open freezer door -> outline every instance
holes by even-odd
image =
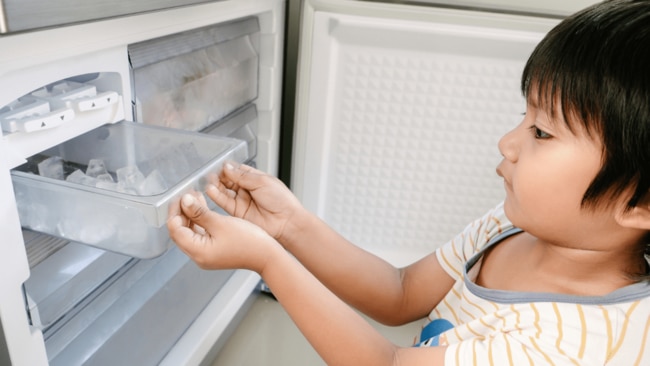
[[[306,0],[303,6],[298,75],[291,186],[303,204],[352,242],[398,265],[405,265],[429,253],[459,232],[464,226],[504,198],[502,182],[494,171],[501,158],[497,146],[499,137],[519,123],[526,106],[520,91],[520,76],[529,54],[546,33],[559,22],[559,18],[433,6],[433,1],[417,1],[408,5],[383,2]]]

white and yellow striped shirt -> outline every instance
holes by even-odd
[[[430,319],[446,319],[453,324],[454,328],[444,332],[438,338],[438,344],[448,346],[445,358],[445,365],[611,365],[617,366],[650,365],[650,282],[637,283],[617,290],[605,296],[589,297],[547,293],[530,293],[492,290],[478,286],[468,276],[467,272],[481,257],[483,249],[519,231],[507,220],[501,204],[480,219],[471,224],[459,235],[436,252],[439,261],[443,267],[457,282],[444,299],[430,314]]]

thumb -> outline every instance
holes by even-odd
[[[218,224],[219,215],[209,209],[204,199],[202,200],[197,199],[194,195],[187,193],[182,196],[180,204],[182,212],[189,220],[191,225],[199,225],[209,233],[213,227]]]
[[[170,211],[170,217],[167,222],[167,226],[169,230],[170,237],[177,245],[181,250],[198,263],[197,258],[201,259],[201,251],[210,246],[212,241],[213,236],[211,232],[216,231],[219,224],[220,215],[210,210],[204,200],[196,197],[189,193],[182,196],[179,203],[177,203],[176,208]]]

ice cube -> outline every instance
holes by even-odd
[[[160,171],[156,169],[151,172],[146,178],[142,184],[139,188],[138,192],[143,196],[154,195],[159,194],[164,192],[169,188],[165,180]]]
[[[110,182],[113,183],[114,181],[114,180],[111,174],[107,173],[103,173],[105,174],[101,174],[96,177],[98,181],[106,182]]]
[[[87,175],[91,177],[98,177],[99,175],[106,174],[107,170],[105,166],[105,162],[101,159],[90,159],[86,171],[86,175]]]
[[[161,173],[165,180],[171,184],[175,184],[181,180],[186,176],[187,164],[185,160],[176,146],[168,147],[162,152],[150,160],[143,162],[142,166],[145,171],[152,171],[157,170]]]
[[[67,211],[62,212],[57,225],[57,230],[60,236],[75,241],[88,244],[98,244],[108,239],[116,233],[117,229],[116,222],[120,216],[109,210],[98,210],[90,206],[81,205],[77,207],[72,207]]]
[[[72,173],[66,177],[66,181],[73,183],[81,184],[91,186],[95,186],[97,181],[97,179],[86,175],[79,168]]]
[[[195,145],[191,141],[170,146],[165,146],[163,150],[150,159],[139,163],[138,166],[145,172],[152,172],[157,169],[164,179],[165,183],[167,187],[174,185],[184,179],[205,163],[205,161],[200,155]]]
[[[127,191],[133,191],[137,193],[138,187],[142,185],[145,179],[145,177],[138,167],[134,165],[131,165],[121,168],[116,171],[118,183],[118,190],[123,189],[126,191],[124,193],[128,193]]]
[[[138,195],[138,191],[136,187],[131,187],[127,186],[124,182],[119,182],[115,184],[115,189],[117,192],[124,193],[132,195]]]
[[[58,156],[53,156],[44,160],[38,164],[39,175],[45,177],[54,179],[63,180],[64,176],[63,159]]]
[[[97,180],[95,184],[95,187],[102,189],[113,191],[117,191],[117,188],[118,184],[114,181],[113,176],[109,173],[105,173],[97,176]]]
[[[102,180],[98,179],[95,185],[95,187],[111,191],[117,191],[118,189],[118,184],[112,181],[110,181]]]

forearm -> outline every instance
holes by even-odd
[[[284,247],[290,252],[329,289],[346,302],[376,320],[386,324],[395,325],[402,324],[425,316],[426,312],[419,314],[410,314],[405,307],[405,297],[401,271],[382,259],[354,245],[338,234],[325,223],[314,215],[307,213],[292,221],[294,225],[289,231],[290,235],[280,239]]]
[[[384,338],[358,314],[328,290],[308,271],[285,251],[279,247],[270,255],[264,270],[260,274],[300,330],[328,365],[392,365],[396,357],[397,348]]]

